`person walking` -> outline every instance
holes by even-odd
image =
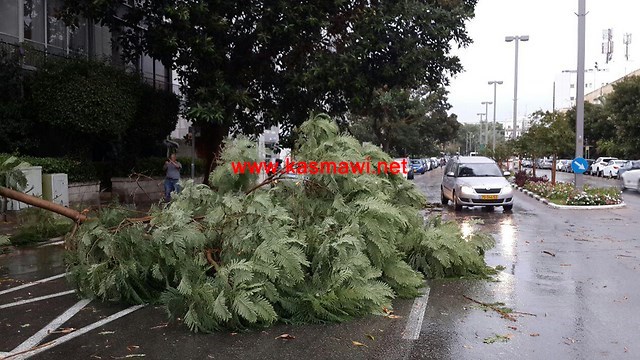
[[[182,168],[181,163],[176,160],[176,154],[171,152],[169,159],[165,163],[163,167],[166,173],[164,184],[165,196],[165,201],[168,202],[171,200],[171,194],[174,190],[177,193],[181,192],[178,183],[180,180],[180,172]]]

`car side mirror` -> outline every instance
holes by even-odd
[[[448,177],[454,177],[455,175],[455,173],[453,172],[449,172],[445,175]]]
[[[508,171],[504,171],[503,174],[504,177],[508,177],[511,176],[511,173]]]

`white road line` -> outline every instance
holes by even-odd
[[[99,327],[113,321],[118,319],[147,305],[136,305],[121,311],[99,321],[79,329],[71,333],[65,335],[44,345],[27,352],[21,353],[23,354],[12,355],[12,353],[6,354],[6,359],[17,360],[27,359],[32,356],[50,349],[56,346],[64,343]]]
[[[58,279],[63,277],[67,274],[62,274],[56,275],[51,277],[35,281],[21,285],[7,289],[0,291],[0,295],[23,289],[29,287],[47,282],[49,281]]]
[[[28,299],[23,300],[11,303],[0,305],[0,309],[2,309],[21,305],[29,303],[35,302],[52,298],[66,295],[75,293],[77,291],[73,290],[51,294],[44,296]]]
[[[417,340],[419,337],[426,308],[427,305],[430,288],[426,288],[423,295],[415,299],[405,328],[402,334],[402,338],[408,340]]]
[[[67,310],[44,327],[35,334],[11,351],[13,353],[23,352],[36,346],[53,331],[57,329],[91,302],[91,299],[83,299]]]

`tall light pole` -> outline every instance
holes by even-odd
[[[578,0],[578,38],[577,71],[576,118],[576,141],[575,156],[576,158],[583,157],[584,135],[584,89],[585,67],[585,42],[586,20],[586,0]],[[583,174],[575,173],[575,187],[580,190],[582,190],[584,181]]]
[[[529,35],[522,35],[520,36],[506,36],[505,39],[506,42],[515,42],[515,61],[514,84],[514,99],[513,114],[513,128],[512,137],[515,141],[516,137],[517,130],[516,132],[517,126],[517,100],[518,78],[518,59],[519,41],[529,41]]]
[[[478,116],[479,114],[480,120],[480,127],[479,142],[481,147],[482,147],[483,139],[483,130],[482,117],[486,114],[484,113],[477,113]]]
[[[488,106],[494,103],[492,102],[485,101],[480,104],[485,105],[485,146],[488,147],[489,141],[489,136],[488,117]]]
[[[492,138],[492,149],[495,153],[496,135],[496,115],[497,99],[496,94],[497,96],[497,85],[499,85],[503,84],[503,81],[489,81],[488,83],[489,85],[493,85],[494,89],[493,112],[493,117]]]

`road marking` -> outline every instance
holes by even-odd
[[[79,329],[74,332],[65,335],[57,339],[33,349],[29,351],[29,350],[20,354],[13,353],[6,354],[7,358],[14,360],[26,359],[32,356],[50,349],[56,346],[64,343],[99,327],[118,319],[147,305],[142,304],[130,307],[92,324]]]
[[[52,332],[59,328],[63,324],[85,307],[85,306],[91,302],[91,299],[83,299],[67,310],[44,327],[35,334],[11,351],[13,353],[23,352],[37,346],[46,337]]]
[[[67,274],[64,273],[62,274],[56,275],[51,277],[35,281],[21,285],[7,289],[0,291],[0,295],[4,295],[4,294],[23,289],[29,287],[44,283],[49,281],[58,279],[63,277]]]
[[[402,334],[402,338],[406,340],[417,340],[419,337],[429,296],[430,288],[426,288],[423,295],[415,299],[405,328]]]
[[[44,296],[28,299],[23,300],[16,302],[0,305],[0,309],[2,309],[25,304],[35,302],[52,298],[66,295],[75,293],[77,291],[73,290],[51,294]]]

